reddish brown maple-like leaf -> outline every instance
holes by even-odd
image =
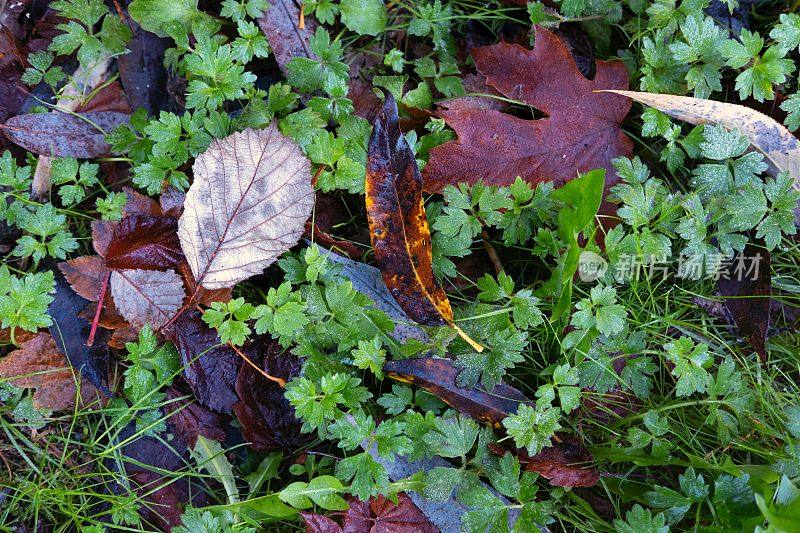
[[[397,106],[391,94],[387,93],[385,103],[375,121],[369,144],[365,186],[366,208],[375,258],[385,283],[400,306],[411,319],[421,324],[435,326],[448,325],[454,328],[478,351],[484,349],[467,337],[453,322],[453,313],[445,291],[436,281],[433,276],[431,239],[422,196],[422,179],[413,152],[400,131]]]
[[[10,383],[18,387],[35,388],[33,403],[36,408],[57,411],[73,409],[77,396],[76,379],[81,379],[80,374],[73,372],[64,355],[60,353],[51,335],[47,333],[40,333],[24,343],[21,348],[12,352],[0,362],[0,376],[9,379]],[[88,404],[98,397],[97,389],[87,380],[82,378],[79,399],[81,404]]]
[[[480,387],[462,388],[455,383],[459,371],[450,360],[425,357],[392,361],[383,366],[388,376],[396,380],[416,385],[433,394],[455,409],[495,428],[501,428],[503,419],[517,411],[520,403],[531,402],[528,398],[518,390],[500,382],[490,393]]]
[[[510,185],[518,175],[531,183],[553,180],[558,186],[584,172],[597,168],[607,168],[607,184],[617,180],[611,161],[615,157],[632,154],[632,143],[619,127],[630,108],[630,103],[618,95],[593,92],[598,90],[628,88],[628,75],[623,63],[616,61],[597,61],[595,79],[589,80],[581,75],[568,49],[558,37],[537,25],[535,49],[529,50],[517,45],[502,43],[474,50],[472,54],[477,68],[487,79],[487,83],[508,98],[522,101],[548,115],[538,120],[521,119],[496,110],[459,107],[437,112],[456,132],[458,139],[432,149],[424,174],[426,191],[439,192],[447,185],[482,180],[491,185]]]
[[[405,493],[399,493],[397,506],[388,498],[381,496],[371,498],[366,502],[351,497],[348,501],[350,508],[344,513],[342,527],[328,517],[313,513],[300,512],[306,526],[307,533],[337,533],[341,532],[356,533],[435,533],[439,531]]]

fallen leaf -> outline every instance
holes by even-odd
[[[224,421],[222,417],[192,399],[194,398],[173,386],[166,389],[166,397],[168,401],[164,405],[164,409],[168,415],[167,424],[176,438],[180,439],[180,447],[193,448],[199,434],[207,438],[219,441],[224,441],[226,437],[223,425]]]
[[[117,81],[104,85],[86,101],[81,103],[76,107],[75,111],[83,113],[94,112],[103,112],[110,111],[122,113],[128,115],[133,111],[119,83]]]
[[[106,266],[105,261],[102,257],[96,256],[83,256],[65,262],[59,263],[58,268],[64,275],[73,290],[79,295],[89,301],[96,302],[99,297],[101,286],[105,278],[110,274],[110,270]],[[110,297],[107,295],[105,300],[109,301]]]
[[[771,258],[769,252],[752,244],[748,244],[743,251],[737,254],[725,267],[718,282],[719,290],[741,336],[747,339],[763,362],[767,359],[766,343],[767,333],[770,325],[771,289]]]
[[[23,343],[19,349],[12,352],[0,361],[0,376],[8,379],[10,383],[18,387],[34,388],[33,403],[36,408],[55,412],[73,409],[78,397],[81,405],[87,405],[97,398],[97,390],[88,380],[82,379],[79,398],[75,380],[82,377],[74,374],[63,354],[59,352],[51,334],[39,332],[36,336]]]
[[[370,297],[375,302],[375,307],[388,315],[395,323],[394,330],[389,334],[401,343],[412,337],[425,342],[430,340],[428,335],[420,328],[415,326],[388,290],[383,280],[380,270],[364,263],[357,262],[330,251],[321,249],[321,253],[327,258],[335,263],[341,265],[341,273],[343,277],[350,280],[354,289]]]
[[[183,252],[177,233],[177,220],[172,217],[161,217],[135,214],[126,217],[112,226],[107,244],[101,243],[108,268],[163,270],[169,268],[178,269],[184,260]],[[96,244],[98,240],[93,228],[93,238]]]
[[[77,115],[54,111],[50,113],[38,113],[18,115],[9,119],[1,129],[12,142],[36,154],[57,157],[72,157],[85,159],[108,155],[110,151],[110,145],[105,142],[104,136],[120,125],[128,123],[129,115],[116,112],[94,112]]]
[[[231,413],[232,407],[239,399],[235,391],[235,387],[239,370],[243,360],[227,345],[221,344],[217,332],[206,325],[202,320],[199,312],[192,310],[180,315],[165,333],[175,344],[179,352],[184,370],[184,376],[198,401],[202,404],[216,411],[228,414]],[[251,356],[250,350],[245,347],[244,352]]]
[[[95,250],[101,257],[105,258],[108,247],[111,241],[112,235],[115,225],[113,222],[100,220],[96,220],[91,222],[92,236],[92,245]]]
[[[154,115],[165,107],[167,100],[167,72],[164,62],[165,51],[170,45],[171,41],[167,38],[162,38],[141,28],[138,24],[132,21],[133,37],[126,45],[128,52],[118,57],[117,60],[120,79],[131,104],[135,108],[144,108],[150,115]]]
[[[594,458],[575,436],[558,432],[550,447],[546,447],[539,453],[531,457],[523,450],[516,451],[520,463],[525,470],[538,473],[550,481],[552,485],[564,487],[587,487],[595,485],[599,481],[600,475],[594,465]],[[502,446],[497,444],[490,444],[489,447],[492,452],[502,456],[509,451]]]
[[[753,146],[765,156],[773,175],[781,171],[787,171],[794,180],[794,187],[800,190],[800,144],[795,136],[780,123],[764,114],[742,105],[728,103],[682,96],[629,91],[608,91],[625,96],[664,112],[674,118],[694,124],[717,124],[729,129],[738,129],[747,136]]]
[[[249,129],[215,141],[194,163],[194,181],[186,195],[184,211],[179,220],[178,230],[181,246],[198,283],[208,289],[224,288],[260,273],[300,239],[306,221],[310,215],[314,197],[311,182],[310,163],[296,143],[280,133],[274,121],[266,130]]]
[[[110,286],[116,306],[120,313],[131,325],[138,326],[149,325],[154,329],[158,329],[169,321],[181,307],[186,296],[182,280],[180,276],[172,270],[162,271],[134,269],[136,270],[116,270],[111,273]]]
[[[435,501],[426,499],[418,493],[412,491],[409,495],[413,502],[436,527],[442,532],[461,531],[463,515],[470,509],[454,497],[444,501]],[[375,461],[383,465],[390,479],[396,481],[406,479],[420,472],[426,472],[438,468],[455,468],[454,464],[439,456],[435,456],[410,462],[403,456],[396,456],[389,462],[377,453],[377,445],[373,444],[368,451]],[[488,485],[479,480],[479,484],[507,505],[511,505],[507,499]],[[519,513],[519,509],[510,507],[508,513],[509,530],[517,520]]]
[[[85,377],[99,390],[107,395],[111,395],[106,385],[108,378],[109,353],[106,341],[110,334],[105,330],[98,330],[94,343],[90,348],[86,345],[91,329],[90,323],[79,316],[90,302],[72,290],[62,273],[55,269],[55,296],[48,309],[48,313],[53,322],[49,329],[59,351],[66,356],[72,367],[76,369]]]
[[[170,185],[163,190],[158,202],[164,215],[179,217],[183,211],[183,205],[185,201],[185,193],[182,191]]]
[[[265,453],[278,450],[293,451],[312,442],[315,438],[313,434],[302,434],[301,429],[302,423],[295,415],[295,410],[284,396],[284,389],[273,381],[269,380],[248,364],[244,364],[239,372],[236,384],[236,390],[240,401],[233,405],[233,410],[242,427],[242,434],[244,438],[257,453]],[[280,346],[272,341],[265,351],[263,370],[272,376],[287,380],[300,374],[301,364],[297,357],[289,353],[280,354]]]
[[[400,492],[397,496],[397,504],[382,495],[371,498],[366,502],[353,498],[348,498],[349,509],[343,513],[342,526],[328,518],[314,513],[302,512],[301,515],[306,525],[306,531],[316,533],[332,533],[337,532],[362,533],[438,533],[439,529],[429,520],[406,493]]]
[[[552,180],[558,186],[584,172],[597,168],[607,168],[607,186],[617,180],[611,159],[632,153],[632,142],[619,127],[630,109],[630,103],[617,96],[594,92],[603,89],[628,88],[627,68],[619,61],[597,61],[595,78],[589,81],[579,71],[568,49],[558,37],[546,29],[536,26],[535,48],[531,51],[518,45],[503,43],[477,49],[472,53],[477,68],[487,79],[487,83],[508,98],[521,101],[545,113],[548,117],[535,120],[521,119],[496,110],[459,108],[437,112],[456,132],[458,139],[432,149],[424,174],[426,191],[439,192],[448,184],[484,182],[493,185],[510,185],[518,175],[532,183]]]
[[[162,209],[158,202],[148,196],[146,196],[128,187],[122,187],[122,191],[126,197],[126,202],[123,211],[123,216],[127,217],[131,215],[139,215],[160,216],[164,214]]]
[[[282,74],[287,75],[285,66],[293,57],[304,57],[316,59],[315,54],[311,51],[308,38],[316,32],[317,23],[313,17],[305,16],[305,28],[300,28],[299,24],[300,18],[300,6],[292,0],[275,0],[270,2],[270,6],[267,10],[258,20],[258,25],[265,34]]]
[[[515,388],[503,383],[497,384],[490,393],[478,386],[471,388],[463,388],[456,385],[456,378],[460,371],[450,360],[425,357],[390,361],[385,364],[384,370],[388,376],[396,380],[416,385],[436,396],[455,409],[483,423],[501,429],[503,419],[516,412],[520,403],[532,403],[527,397]]]
[[[422,197],[422,179],[413,153],[399,127],[397,107],[392,95],[387,92],[385,102],[375,121],[369,143],[365,189],[367,214],[375,259],[386,285],[399,305],[411,319],[421,324],[435,326],[448,325],[454,328],[479,351],[483,350],[453,324],[453,313],[445,291],[435,281],[432,268],[431,238]]]

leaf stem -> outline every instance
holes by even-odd
[[[475,351],[479,353],[483,352],[484,348],[483,346],[473,339],[457,325],[453,322],[452,326],[461,338],[467,342]]]
[[[102,310],[107,290],[111,272],[109,271],[104,278],[100,291],[96,311],[93,319],[89,336],[86,343],[87,348],[93,345]]]

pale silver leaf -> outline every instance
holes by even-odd
[[[185,291],[181,277],[172,270],[161,271],[135,269],[112,271],[110,279],[111,290],[115,305],[123,317],[133,325],[138,326],[149,325],[155,329],[165,324],[182,306],[185,296]]]
[[[206,289],[222,289],[260,273],[300,239],[304,226],[310,215],[314,199],[311,177],[311,165],[296,143],[281,134],[274,122],[265,130],[246,130],[215,141],[197,158],[193,167],[194,181],[186,195],[183,213],[179,221],[178,233],[182,248],[196,280]]]

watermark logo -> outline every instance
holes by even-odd
[[[608,269],[608,264],[604,258],[592,251],[585,250],[580,255],[578,263],[578,274],[580,279],[585,282],[593,282],[603,277]]]

